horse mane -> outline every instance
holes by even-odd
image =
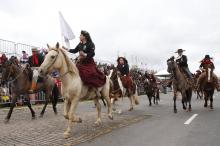
[[[77,69],[75,64],[70,60],[67,54],[66,50],[62,49],[64,48],[59,48],[60,52],[63,54],[65,61],[66,62],[68,67],[68,71],[72,73],[77,73],[78,74],[79,73]]]

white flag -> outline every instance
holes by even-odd
[[[64,37],[64,40],[66,44],[67,48],[70,48],[70,45],[69,40],[71,40],[75,38],[75,36],[72,30],[64,18],[61,12],[59,12],[59,17],[61,29],[62,36]]]

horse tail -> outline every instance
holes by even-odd
[[[135,94],[133,95],[136,106],[137,105],[139,104],[138,95],[137,85],[135,83]]]

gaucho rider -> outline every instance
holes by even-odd
[[[84,84],[88,86],[90,90],[94,88],[100,87],[104,85],[106,81],[106,78],[104,74],[100,71],[98,69],[95,63],[93,58],[95,55],[95,46],[91,38],[89,33],[86,31],[81,31],[80,39],[80,43],[77,45],[75,49],[69,49],[70,54],[71,53],[75,53],[79,52],[78,62],[76,65],[79,71],[80,76]],[[99,97],[100,95],[100,93],[96,91],[96,93]]]
[[[205,58],[201,61],[200,68],[202,71],[202,72],[198,79],[197,84],[197,88],[202,88],[200,87],[202,82],[205,78],[206,76],[205,69],[209,66],[211,68],[212,72],[212,76],[213,82],[215,86],[218,91],[220,90],[220,87],[218,82],[218,78],[213,72],[213,71],[215,68],[213,61],[212,63],[212,59],[209,55],[205,55]]]
[[[43,62],[44,58],[43,57],[39,52],[37,48],[32,48],[32,57],[31,55],[28,59],[28,62],[30,66],[30,67],[34,69],[33,72],[33,76],[32,83],[30,91],[32,92],[36,89],[38,77],[39,74],[37,69],[38,69]]]
[[[182,54],[184,53],[182,52],[186,51],[182,49],[178,49],[175,53],[178,53],[178,57],[176,58],[176,62],[178,65],[184,72],[187,76],[188,78],[192,79],[193,78],[192,74],[189,69],[188,67],[187,60],[187,56]]]

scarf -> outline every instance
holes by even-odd
[[[38,57],[36,53],[34,53],[33,56],[33,64],[38,65],[39,65]]]

